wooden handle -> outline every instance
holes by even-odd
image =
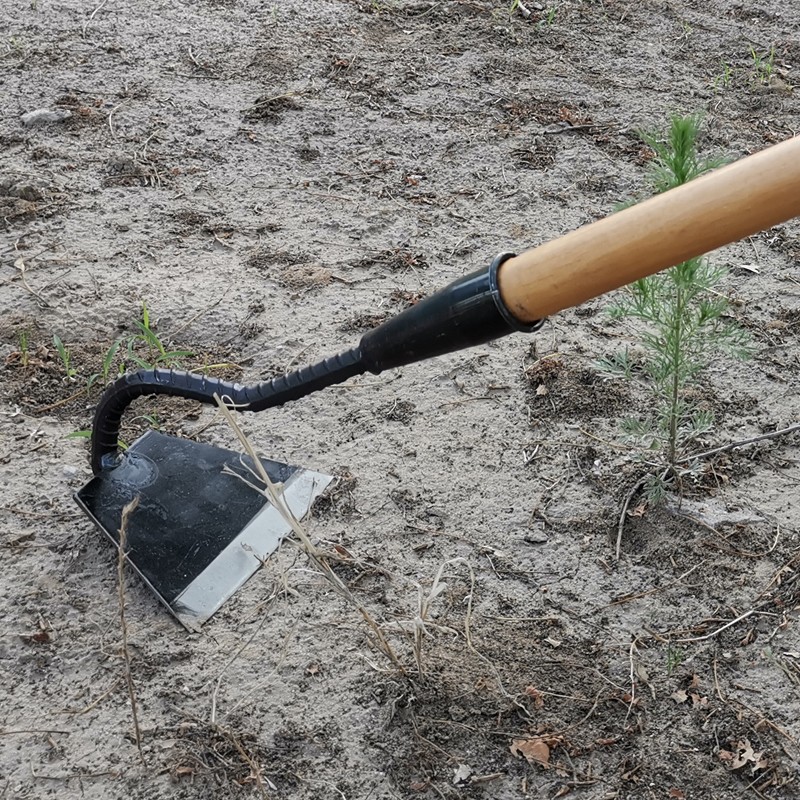
[[[499,270],[498,281],[501,297],[512,314],[522,322],[532,322],[800,215],[800,137],[796,137],[738,161],[709,174],[509,259]]]

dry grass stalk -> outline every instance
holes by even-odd
[[[262,629],[268,618],[266,612],[253,632],[235,651],[224,665],[217,676],[212,694],[210,720],[212,725],[217,724],[217,700],[223,677],[227,671],[240,655],[247,648]],[[268,608],[278,595],[279,591],[276,586],[263,605]]]
[[[137,704],[132,674],[130,653],[128,646],[128,634],[125,613],[125,596],[124,565],[127,558],[126,552],[128,523],[131,516],[138,506],[139,500],[138,495],[123,508],[119,533],[119,546],[117,567],[118,585],[119,614],[122,639],[122,649],[125,667],[125,675],[131,707],[135,739],[141,762],[146,764],[141,744],[141,735],[138,717]]]
[[[423,663],[424,640],[429,628],[435,627],[441,630],[450,630],[438,625],[432,626],[428,620],[432,603],[448,586],[443,581],[445,570],[452,565],[464,564],[469,573],[470,585],[464,622],[464,636],[468,651],[486,665],[491,671],[501,696],[525,716],[529,716],[526,707],[505,689],[500,673],[495,663],[476,648],[471,635],[471,627],[473,615],[475,584],[475,576],[473,568],[469,561],[461,556],[443,562],[437,571],[430,589],[426,597],[419,585],[418,606],[417,614],[412,622],[413,650],[419,677],[424,678]]]
[[[326,578],[333,588],[357,610],[371,631],[370,640],[401,674],[405,675],[406,671],[388,640],[372,616],[353,594],[350,589],[333,570],[322,552],[315,546],[302,526],[291,511],[278,487],[272,482],[255,450],[223,399],[215,394],[215,400],[221,412],[240,442],[244,450],[250,458],[258,478],[264,485],[263,489],[252,484],[253,488],[263,494],[279,512],[291,529],[314,567]]]

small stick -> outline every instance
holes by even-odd
[[[761,441],[772,439],[782,435],[789,434],[800,430],[800,424],[796,424],[786,428],[769,433],[714,448],[710,450],[695,454],[689,455],[678,460],[682,463],[702,459],[718,453],[735,449],[743,446]]]
[[[244,434],[224,400],[215,393],[214,398],[220,411],[239,440],[242,446],[252,461],[253,467],[265,486],[265,490],[256,489],[264,494],[278,511],[297,537],[311,562],[339,594],[354,606],[373,633],[379,650],[390,660],[400,674],[405,675],[406,671],[383,632],[369,612],[358,600],[325,560],[324,556],[314,544],[290,509],[282,493],[270,478],[251,443]],[[240,476],[245,483],[250,483]]]
[[[650,475],[646,475],[637,482],[627,494],[622,507],[618,524],[615,551],[615,559],[618,563],[621,553],[621,545],[624,525],[627,511],[633,497],[636,493],[646,482]]]
[[[723,702],[727,702],[725,698],[722,693],[719,682],[717,668],[717,658],[715,654],[712,664],[715,688],[718,698]]]
[[[738,623],[751,616],[757,609],[750,609],[750,610],[710,633],[702,636],[674,640],[679,643],[689,643],[702,641],[710,639],[716,636],[720,633]]]
[[[30,410],[36,414],[42,414],[67,404],[77,399],[89,391],[84,387],[67,397],[46,406],[38,407]]]
[[[123,100],[112,109],[109,113],[107,119],[107,123],[112,137],[116,139],[116,134],[113,128],[112,121],[112,117],[115,112],[126,102]],[[122,177],[127,177],[125,176],[119,176]]]
[[[216,725],[217,697],[224,675],[229,668],[239,656],[250,644],[263,627],[269,616],[265,613],[257,626],[251,635],[232,655],[222,668],[218,674],[212,694],[210,720],[212,725]],[[276,588],[263,604],[268,606],[277,596],[278,592]]]
[[[625,720],[627,720],[637,700],[636,691],[636,673],[634,659],[634,654],[636,650],[636,646],[638,639],[634,638],[630,645],[629,652],[630,678],[631,683],[630,700]]]
[[[640,488],[645,485],[648,479],[652,477],[652,474],[647,474],[640,479],[629,492],[624,501],[618,525],[615,553],[615,559],[618,563],[621,553],[621,544],[624,524],[628,508],[631,502],[633,497]],[[658,478],[662,481],[673,467],[666,467]]]
[[[733,702],[745,708],[760,719],[756,724],[756,730],[762,723],[773,729],[795,745],[798,744],[798,740],[778,725],[770,720],[761,712],[738,699],[734,699]]]
[[[121,683],[122,678],[119,678],[115,681],[114,681],[110,688],[98,696],[97,698],[82,709],[77,711],[68,710],[63,713],[73,714],[77,716],[84,714],[96,707],[98,705],[107,697],[116,690],[117,686]]]
[[[579,721],[559,730],[544,735],[527,732],[512,732],[500,730],[496,730],[492,731],[492,735],[528,740],[532,740],[544,738],[551,738],[556,739],[578,728],[590,719],[599,705],[600,699],[604,692],[602,690],[598,692],[593,701],[586,699],[582,699],[583,702],[592,702],[592,705],[588,712]]]
[[[296,96],[300,96],[302,92],[288,92],[261,100],[257,102],[245,110],[246,112],[255,110],[264,106],[266,106],[278,100],[286,99],[290,99]]]
[[[39,293],[31,287],[26,278],[26,266],[23,259],[20,257],[14,262],[14,266],[19,270],[21,280],[24,286],[40,303],[44,308],[52,308],[51,304]]]
[[[696,564],[673,581],[662,586],[654,587],[650,589],[620,597],[603,606],[603,608],[611,607],[640,599],[670,588],[680,583],[686,577],[699,567],[705,563],[705,560]]]
[[[531,11],[523,4],[522,0],[517,0],[515,8],[520,12],[523,17],[528,18],[531,16]]]
[[[771,589],[773,585],[780,586],[781,577],[787,568],[792,572],[795,571],[790,569],[799,558],[800,560],[800,555],[794,555],[773,573],[773,575],[768,584],[756,599],[758,601]]]
[[[769,549],[761,552],[757,552],[742,550],[732,547],[725,548],[724,546],[714,543],[712,545],[725,552],[731,552],[737,555],[752,558],[762,558],[772,553],[776,548],[780,535],[780,526],[776,525],[776,535],[773,543]],[[687,519],[689,519],[694,522],[702,522],[696,518],[685,515]],[[719,535],[719,531],[710,526],[705,526],[710,528],[715,534]]]
[[[125,664],[125,677],[131,704],[135,738],[137,747],[142,764],[146,765],[141,744],[141,734],[138,719],[137,705],[131,669],[131,660],[128,645],[127,625],[125,618],[125,599],[124,566],[127,557],[126,552],[127,530],[130,517],[139,505],[138,495],[123,508],[119,536],[119,551],[117,568],[118,580],[119,613],[122,636],[122,647]]]
[[[82,38],[86,39],[86,34],[88,27],[98,12],[102,10],[105,6],[109,0],[103,0],[93,11],[88,19],[82,27]]]

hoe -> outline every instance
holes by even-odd
[[[149,431],[122,453],[117,451],[121,419],[130,402],[143,395],[170,395],[212,404],[220,397],[236,411],[259,411],[281,405],[363,373],[376,373],[483,343],[513,332],[537,330],[545,317],[800,215],[800,136],[774,146],[519,255],[503,253],[487,268],[463,277],[365,334],[354,348],[264,383],[244,385],[182,371],[155,369],[126,374],[109,386],[96,408],[91,443],[92,479],[75,497],[97,526],[118,546],[122,511],[136,497],[139,503],[125,527],[128,560],[167,607],[189,630],[197,630],[252,574],[291,530],[285,515],[238,476],[252,482],[253,465],[236,452]],[[294,516],[302,517],[331,480],[329,476],[265,459],[262,463],[272,481],[281,485],[283,501]]]

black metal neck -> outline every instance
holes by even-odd
[[[366,372],[376,373],[487,342],[515,331],[534,331],[541,325],[541,320],[531,324],[520,323],[510,313],[500,297],[497,278],[499,267],[514,254],[504,253],[497,257],[488,268],[463,277],[365,334],[357,347],[272,380],[247,386],[182,371],[155,369],[126,374],[109,386],[97,406],[93,425],[91,463],[95,473],[113,465],[122,416],[130,403],[140,396],[158,394],[177,396],[213,405],[215,394],[239,411],[259,411],[286,403]]]

